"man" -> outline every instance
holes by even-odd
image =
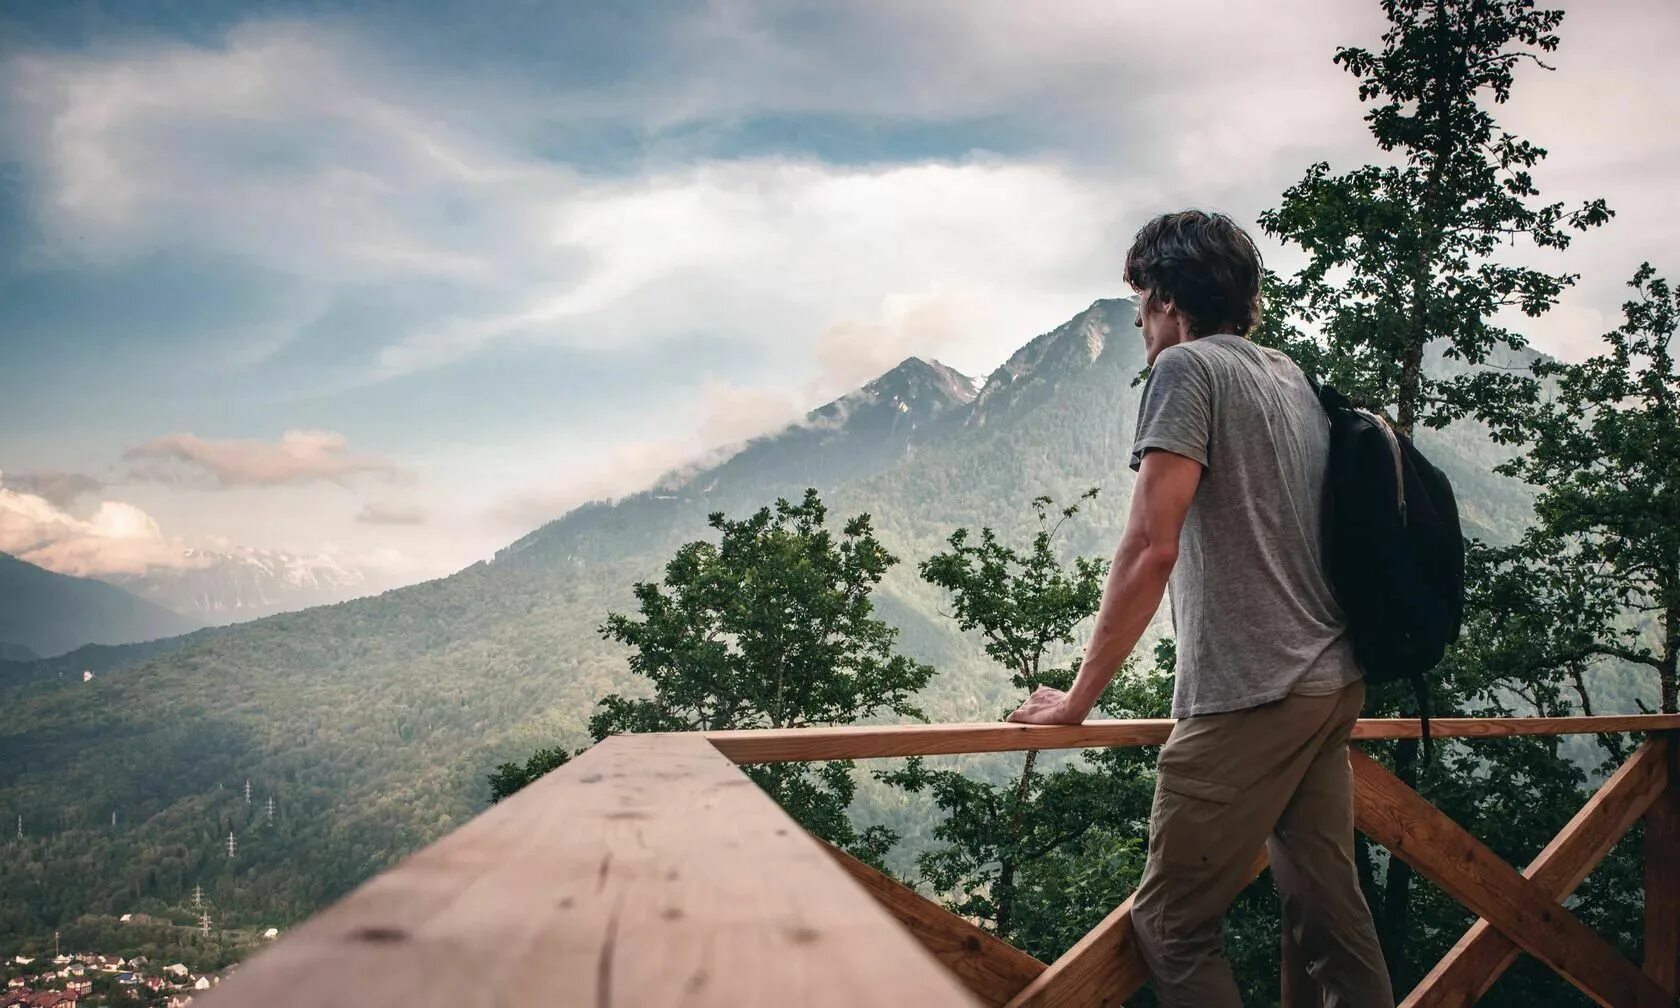
[[[1159,757],[1146,868],[1134,901],[1133,924],[1162,1005],[1222,1008],[1241,1004],[1222,946],[1222,920],[1264,842],[1280,896],[1284,926],[1326,1006],[1392,1008],[1393,994],[1353,861],[1353,789],[1346,744],[1363,703],[1364,685],[1325,573],[1320,519],[1329,425],[1306,378],[1289,358],[1246,339],[1259,314],[1260,259],[1250,237],[1225,216],[1189,211],[1157,217],[1139,232],[1126,260],[1125,279],[1140,295],[1138,318],[1151,371],[1141,402],[1131,463],[1138,474],[1128,519],[1079,674],[1067,693],[1040,686],[1010,720],[1038,724],[1079,724],[1143,633],[1169,584],[1178,655],[1172,715],[1179,719]]]

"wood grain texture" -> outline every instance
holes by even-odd
[[[1003,1006],[1047,968],[1045,963],[1002,940],[843,851],[825,843],[826,851],[931,953],[986,1005]]]
[[[1090,721],[1080,725],[1037,726],[1008,723],[815,727],[798,729],[764,729],[710,732],[705,735],[724,755],[741,764],[994,752],[1159,745],[1165,743],[1174,723],[1171,719]],[[1439,718],[1430,720],[1431,736],[1467,738],[1680,730],[1680,714],[1559,718]],[[1417,719],[1362,719],[1352,735],[1357,740],[1416,738],[1421,734]]]
[[[1645,914],[1644,919],[1644,972],[1656,984],[1671,995],[1680,995],[1680,773],[1676,773],[1676,762],[1680,757],[1680,735],[1670,734],[1665,740],[1669,745],[1667,786],[1647,814],[1644,859]]]
[[[975,1000],[767,796],[700,736],[614,736],[369,882],[243,965],[204,999],[209,1008],[311,1005],[404,1008],[562,1004],[602,1008],[663,1005],[825,1008],[856,1005],[974,1006]]]
[[[1355,748],[1349,751],[1356,782],[1356,823],[1358,828],[1390,850],[1478,916],[1490,922],[1525,951],[1542,961],[1600,1004],[1614,1008],[1673,1008],[1673,998],[1584,924],[1375,761]]]
[[[1118,1008],[1148,981],[1150,974],[1138,948],[1131,918],[1133,897],[1129,897],[1008,1004],[1007,1008]],[[1267,853],[1262,847],[1251,867],[1251,878],[1256,877],[1267,867]]]
[[[1670,739],[1657,734],[1638,747],[1522,873],[1552,899],[1560,902],[1570,895],[1669,786]],[[1479,919],[1402,1002],[1402,1008],[1459,1008],[1476,1003],[1521,953],[1517,945],[1485,921]],[[1668,858],[1680,851],[1680,846],[1670,846]]]

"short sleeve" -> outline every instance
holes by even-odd
[[[1152,449],[1162,449],[1191,459],[1206,467],[1209,459],[1209,444],[1212,421],[1212,385],[1203,363],[1192,353],[1178,347],[1168,347],[1157,357],[1142,395],[1129,467],[1138,471],[1145,453]]]

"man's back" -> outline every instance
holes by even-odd
[[[1179,656],[1173,716],[1186,717],[1254,707],[1293,693],[1332,693],[1361,676],[1345,634],[1345,621],[1326,579],[1321,528],[1323,483],[1328,452],[1328,423],[1301,369],[1282,354],[1227,334],[1207,336],[1161,350],[1140,405],[1132,467],[1151,449],[1167,450],[1200,461],[1206,468],[1184,523],[1169,589]]]

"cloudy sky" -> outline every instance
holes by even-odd
[[[1248,224],[1316,159],[1344,168],[1375,159],[1351,77],[1330,62],[1337,44],[1376,45],[1383,26],[1376,0],[1147,3],[959,0],[822,2],[223,3],[218,0],[10,0],[0,4],[0,548],[84,574],[169,562],[183,546],[243,545],[336,557],[393,582],[455,570],[585,499],[633,490],[681,460],[774,427],[916,353],[977,374],[1120,284],[1120,256],[1147,215],[1187,204],[1222,209]],[[1526,258],[1584,275],[1562,307],[1527,330],[1542,349],[1577,358],[1618,319],[1624,281],[1643,258],[1677,274],[1674,108],[1680,107],[1680,7],[1658,0],[1571,2],[1554,73],[1525,70],[1501,121],[1553,152],[1536,177],[1548,199],[1607,197],[1619,216],[1558,259]],[[1294,262],[1288,249],[1264,246],[1274,266]]]

